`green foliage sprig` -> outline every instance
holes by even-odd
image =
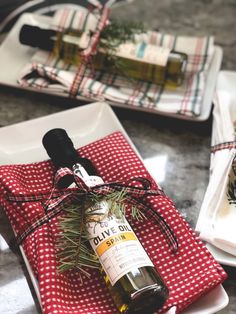
[[[236,157],[234,157],[228,179],[227,194],[226,193],[228,200],[229,204],[236,204],[236,171],[235,173],[236,165]]]
[[[234,181],[229,181],[228,186],[228,188],[227,197],[230,204],[236,204],[236,180],[232,180]]]
[[[117,46],[128,41],[133,41],[135,37],[135,35],[139,34],[144,33],[146,32],[145,28],[143,24],[139,22],[124,22],[112,21],[105,27],[101,34],[101,42],[99,43],[99,47],[106,48],[104,49],[111,50],[116,49]]]
[[[88,196],[83,200],[77,204],[64,208],[64,212],[59,221],[59,227],[61,231],[58,239],[57,248],[57,253],[59,261],[59,265],[58,270],[61,272],[67,271],[73,269],[77,269],[89,277],[89,273],[85,268],[100,268],[100,264],[98,258],[91,247],[89,242],[90,238],[86,228],[86,223],[90,222],[99,223],[103,219],[111,215],[115,215],[117,218],[121,218],[126,215],[127,207],[126,201],[127,195],[126,189],[125,188],[120,191],[108,194],[106,197],[93,194]],[[141,220],[146,218],[137,206],[131,206],[131,217],[138,220]],[[98,210],[102,206],[102,202],[106,202],[108,210],[105,214]]]
[[[108,67],[115,69],[120,75],[126,76],[125,70],[125,66],[120,58],[116,57],[116,52],[119,46],[120,45],[128,41],[134,41],[136,35],[141,34],[147,32],[143,24],[139,22],[119,22],[114,20],[109,23],[104,29],[101,34],[100,39],[98,46],[98,50],[101,49],[106,52],[105,59]]]

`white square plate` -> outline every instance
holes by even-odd
[[[41,143],[43,135],[50,129],[58,127],[66,129],[72,140],[79,147],[100,139],[116,131],[121,131],[137,154],[138,153],[127,134],[112,110],[110,106],[105,103],[93,103],[73,109],[67,110],[40,118],[0,128],[0,141],[1,145],[0,158],[0,164],[25,163],[46,160],[48,157]],[[228,303],[228,297],[223,287],[220,285],[193,304],[183,313],[188,314],[213,314],[225,307]],[[21,247],[22,254],[24,259],[34,286],[37,295],[40,302],[40,297],[37,284],[25,255]],[[175,313],[173,308],[168,314]]]
[[[21,16],[3,42],[0,47],[0,85],[4,85],[14,87],[14,88],[30,90],[36,92],[46,93],[46,91],[41,91],[38,89],[20,86],[17,82],[20,73],[27,63],[29,63],[36,50],[33,48],[21,45],[19,41],[19,32],[23,24],[27,23],[28,24],[47,28],[51,21],[51,17],[44,16],[26,13]],[[201,114],[197,117],[182,115],[139,107],[129,106],[113,102],[110,102],[111,105],[135,110],[139,110],[157,114],[169,116],[181,119],[196,121],[205,121],[209,116],[211,111],[213,95],[217,76],[222,60],[222,49],[216,45],[212,61],[208,72],[206,86],[203,97]],[[67,98],[69,96],[53,92],[48,91],[48,94],[52,94]],[[90,102],[92,100],[80,96],[79,100]]]

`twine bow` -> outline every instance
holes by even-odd
[[[157,196],[164,195],[164,192],[160,189],[152,189],[151,182],[147,179],[139,177],[135,177],[123,184],[119,182],[106,183],[93,186],[88,186],[81,178],[76,175],[68,168],[61,168],[56,172],[54,180],[54,186],[52,191],[43,193],[39,192],[28,195],[17,194],[19,195],[8,194],[8,200],[15,202],[41,202],[45,210],[45,214],[29,225],[25,226],[22,232],[18,233],[16,239],[18,244],[20,244],[33,232],[38,228],[49,221],[60,213],[67,205],[79,203],[85,199],[85,197],[94,196],[104,196],[104,200],[109,195],[115,192],[125,191],[125,204],[136,206],[141,210],[150,218],[154,218],[166,236],[168,243],[171,247],[172,251],[175,252],[178,250],[178,242],[173,232],[163,217],[150,206],[146,205],[145,198],[149,196]],[[58,183],[66,176],[68,175],[73,177],[76,186],[72,188],[60,189],[57,188]],[[137,187],[137,183],[142,186],[141,187]]]

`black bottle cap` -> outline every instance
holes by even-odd
[[[78,163],[80,157],[67,133],[64,129],[58,128],[54,128],[56,129],[52,129],[45,134],[42,140],[44,146],[49,156],[52,160],[52,161],[57,168],[63,167],[67,167],[71,168],[74,164]]]
[[[56,40],[51,38],[52,36],[56,36],[56,31],[52,30],[42,29],[36,26],[29,25],[25,24],[26,25],[23,25],[20,31],[19,38],[20,43],[26,45],[33,47],[37,47],[46,50],[51,51],[53,48],[55,41]]]

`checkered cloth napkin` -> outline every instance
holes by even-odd
[[[96,71],[87,70],[80,86],[77,96],[88,98],[91,100],[104,100],[134,108],[142,108],[155,113],[156,111],[191,116],[198,116],[201,112],[204,90],[206,87],[206,77],[212,58],[214,51],[214,42],[213,37],[195,37],[175,36],[158,32],[150,31],[135,37],[137,42],[144,42],[169,48],[188,55],[187,71],[183,85],[173,90],[168,90],[154,84],[141,81],[131,82],[127,78],[117,75]],[[69,95],[70,90],[75,76],[76,68],[72,66],[65,65],[62,61],[57,59],[47,52],[38,50],[33,57],[29,64],[26,65],[19,75],[18,83],[23,86],[37,88],[49,92]],[[95,29],[98,22],[98,17],[90,13],[82,7],[81,10],[74,11],[69,9],[59,10],[53,18],[51,27],[58,30],[62,30],[67,28],[82,29]]]
[[[152,219],[144,221],[131,221],[135,232],[169,289],[170,294],[165,306],[157,313],[164,313],[171,308],[172,313],[178,313],[221,283],[226,278],[226,274],[222,268],[213,258],[183,218],[179,214],[171,200],[166,195],[149,196],[146,203],[163,216],[177,238],[179,246],[177,253],[172,253],[165,236],[156,222]],[[95,270],[90,271],[91,277],[81,282],[79,274],[74,270],[63,274],[56,271],[58,263],[55,253],[55,242],[58,220],[58,216],[43,225],[30,234],[23,243],[23,248],[38,282],[42,305],[43,313],[82,314],[117,314],[117,310],[106,287],[99,271]],[[41,217],[44,213],[44,207],[38,202],[12,203],[5,196],[10,192],[15,195],[29,195],[38,191],[47,192],[52,190],[54,169],[50,161],[46,161],[31,164],[0,166],[0,204],[5,210],[16,233],[23,232],[25,224],[30,224],[37,218]],[[92,160],[100,175],[107,182],[124,182],[134,177],[142,177],[150,180],[153,188],[157,188],[157,186],[145,168],[142,162],[120,132],[115,132],[99,140],[79,149],[80,155]]]
[[[211,156],[211,173],[209,182],[201,208],[197,226],[201,238],[224,251],[236,256],[236,230],[235,226],[236,212],[236,196],[235,192],[236,176],[236,151],[235,126],[236,104],[232,101],[230,93],[227,91],[220,90],[219,82],[217,82],[216,93],[214,101],[213,120],[213,124]],[[234,77],[232,75],[232,82]]]

